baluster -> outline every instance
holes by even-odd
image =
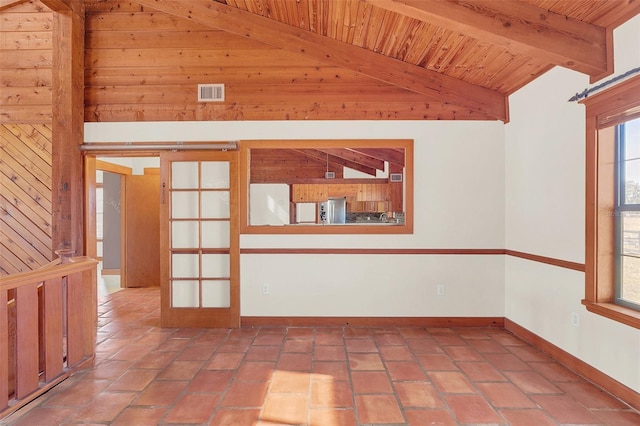
[[[38,298],[37,289],[38,283],[22,286],[16,289],[16,316],[17,320],[16,345],[16,398],[21,399],[36,390],[39,385],[39,358],[38,341],[39,337],[38,330]]]
[[[9,378],[8,363],[8,348],[9,344],[8,325],[8,311],[7,306],[8,302],[7,291],[0,291],[0,411],[8,406],[8,395],[9,389],[8,382]]]
[[[83,322],[84,356],[91,356],[95,352],[97,333],[97,271],[95,268],[82,272],[83,303],[83,312],[84,310]]]
[[[53,279],[45,281],[43,290],[44,296],[44,325],[43,329],[44,335],[44,365],[45,381],[48,382],[55,378],[63,372],[63,310],[63,293],[62,278]]]
[[[82,291],[82,273],[75,273],[66,277],[66,308],[67,328],[66,332],[67,338],[67,367],[73,367],[84,358],[83,329],[83,317],[84,311],[82,303],[83,302]]]

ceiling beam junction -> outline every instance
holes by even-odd
[[[325,153],[342,159],[348,161],[379,170],[384,171],[384,161],[362,153],[348,149],[342,148],[318,148],[318,150]]]
[[[400,150],[389,148],[348,148],[349,150],[373,157],[389,163],[404,167],[405,162],[404,157],[404,150]]]
[[[0,0],[0,11],[4,11],[5,10],[16,6],[26,2],[30,0]]]
[[[81,3],[81,0],[40,0],[43,4],[53,11],[57,11],[72,10],[74,9],[71,4],[73,2],[77,3]],[[80,5],[76,5],[75,8],[77,9]]]
[[[500,45],[515,53],[520,53],[547,61],[551,64],[562,66],[595,77],[604,75],[608,72],[606,51],[607,47],[607,29],[558,14],[521,1],[487,0],[460,0],[438,1],[404,0],[363,0],[369,4],[434,25],[439,26]]]
[[[353,162],[337,156],[326,153],[318,149],[296,149],[295,151],[302,153],[308,158],[316,161],[321,164],[322,163],[327,164],[332,167],[346,167],[372,176],[376,176],[376,169],[368,166]],[[328,170],[332,172],[336,170]]]

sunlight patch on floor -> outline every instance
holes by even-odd
[[[99,298],[104,297],[109,294],[122,290],[120,282],[120,275],[102,275],[102,262],[99,262],[97,268],[97,293]]]

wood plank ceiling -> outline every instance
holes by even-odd
[[[333,98],[324,88],[292,84],[300,89],[297,95],[318,98],[321,109],[324,97],[334,109],[343,97],[354,103],[378,96],[391,104],[387,110],[382,106],[369,115],[384,118],[508,119],[506,97],[556,64],[588,74],[595,80],[609,73],[607,57],[608,29],[639,10],[638,5],[625,1],[505,1],[499,0],[449,1],[351,0],[332,1],[320,0],[195,0],[187,2],[176,0],[137,0],[147,10],[158,10],[203,26],[220,30],[279,49],[276,56],[255,58],[266,68],[283,53],[295,54],[299,58],[357,73],[361,82],[374,80],[379,87],[369,85],[362,92],[352,94],[345,84]],[[402,112],[392,101],[402,99],[410,112]],[[343,106],[343,112],[349,113],[349,107]],[[282,94],[290,90],[279,87]]]
[[[557,65],[590,75],[593,82],[611,73],[611,34],[614,27],[640,13],[639,0],[509,0],[106,0],[86,0],[85,121],[230,120],[276,120],[435,119],[508,120],[508,95]],[[81,0],[0,0],[0,123],[46,123],[51,121],[52,7]],[[226,85],[224,102],[197,102],[197,83],[220,83]]]
[[[379,172],[395,173],[402,172],[405,165],[405,153],[403,149],[383,148],[335,148],[313,149],[255,149],[251,149],[250,183],[317,183],[325,180],[325,172],[333,171],[337,179],[344,178],[344,169],[345,167],[375,178]]]
[[[508,120],[507,96],[554,66],[562,66],[590,75],[594,81],[611,73],[608,47],[612,28],[640,12],[640,1],[467,0],[433,1],[405,0],[138,0],[132,1],[98,0],[87,2],[86,121],[215,120],[358,119],[449,119]],[[197,83],[225,83],[225,102],[197,103]]]

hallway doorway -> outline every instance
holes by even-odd
[[[135,157],[87,155],[85,170],[87,181],[87,254],[99,260],[99,291],[110,293],[126,287],[159,287],[159,158],[155,156]]]

